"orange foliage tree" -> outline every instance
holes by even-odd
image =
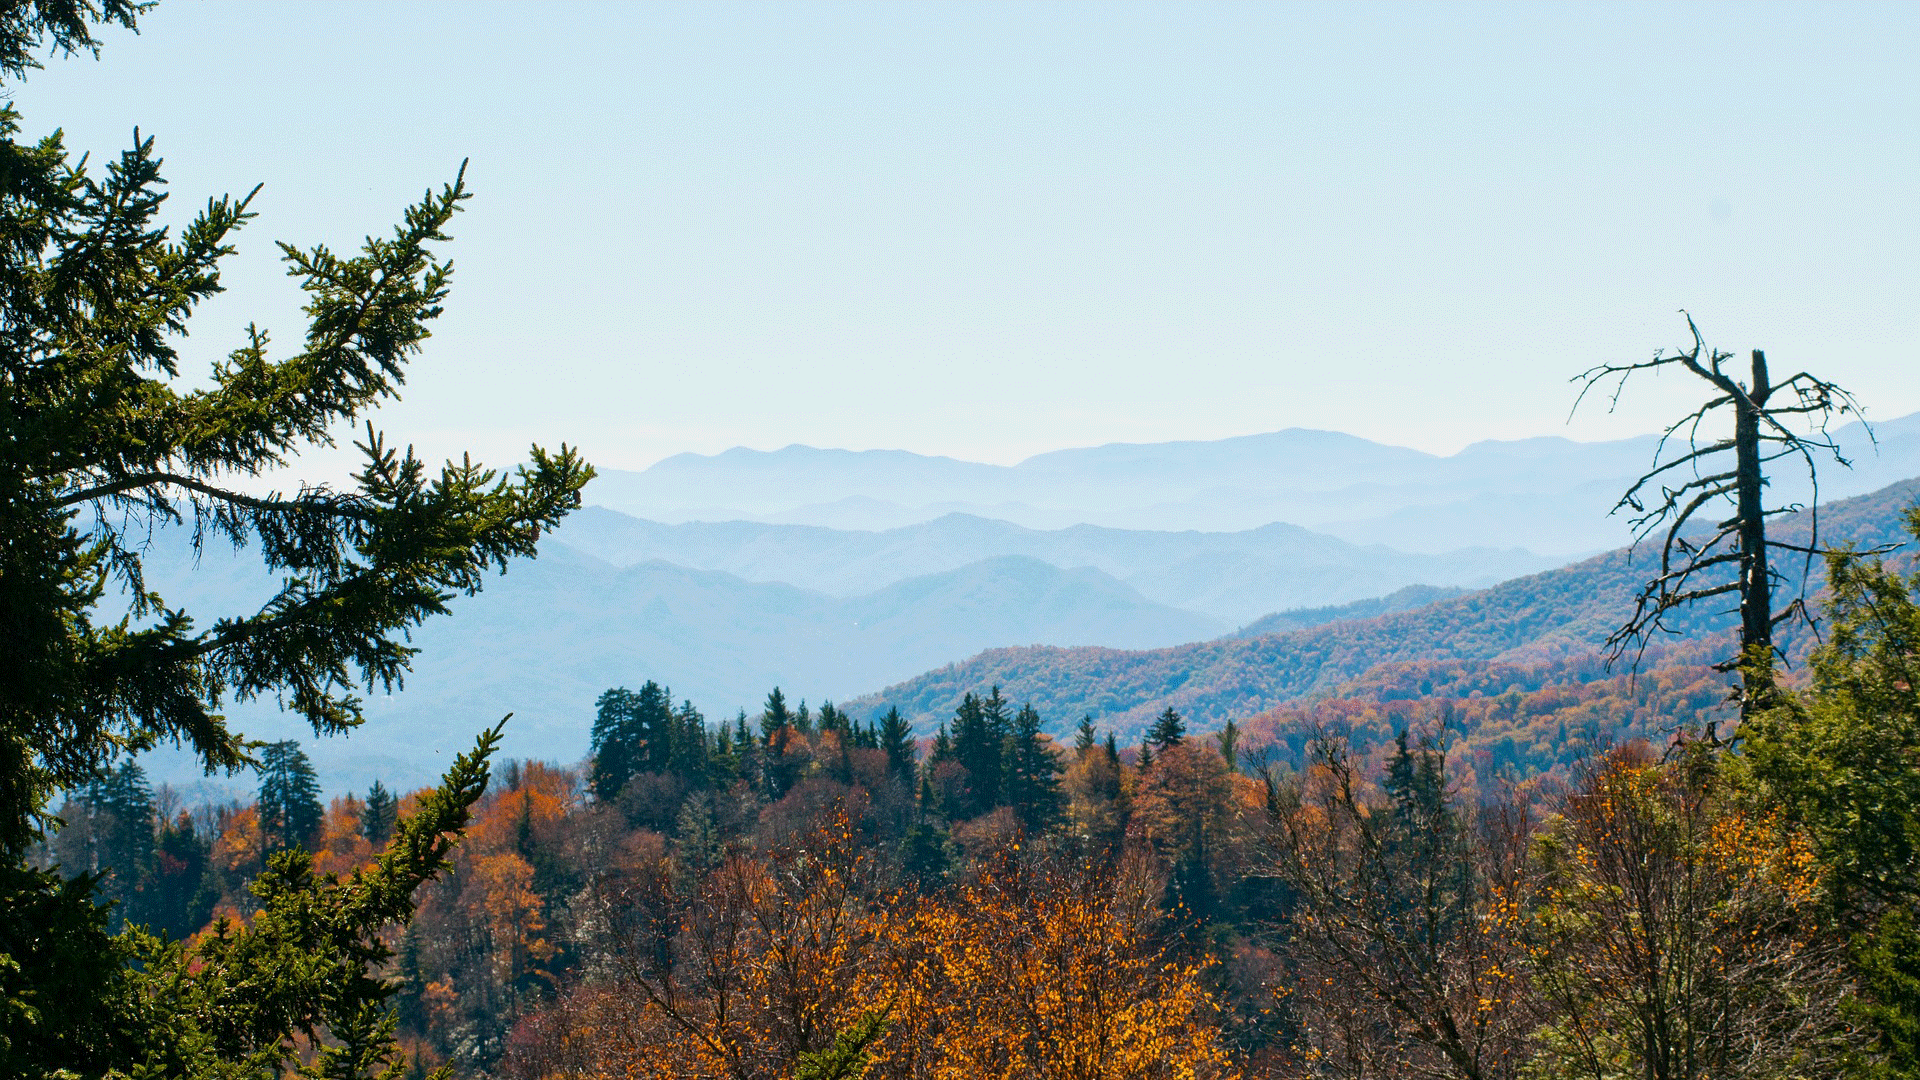
[[[686,896],[675,893],[672,859],[661,859],[654,876],[628,874],[624,893],[608,903],[609,963],[553,1007],[521,1024],[504,1067],[508,1076],[768,1080],[807,1075],[853,1039],[867,1077],[907,1080],[1065,1077],[1074,1080],[1225,1080],[1234,1075],[1218,1033],[1202,961],[1180,958],[1158,936],[1161,884],[1139,859],[1128,860],[1121,871],[1009,854],[947,893],[924,895],[883,889],[846,816],[840,813],[765,855],[732,857]]]
[[[1140,858],[1126,859],[1118,870],[1051,861],[1023,862],[1010,857],[988,867],[948,895],[931,898],[897,927],[895,1031],[881,1044],[874,1072],[889,1077],[1108,1080],[1193,1080],[1234,1076],[1214,1019],[1218,1010],[1203,978],[1206,961],[1179,958],[1156,935],[1161,887]]]

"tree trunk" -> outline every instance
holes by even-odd
[[[1742,714],[1750,714],[1772,689],[1771,592],[1762,490],[1765,482],[1761,459],[1760,420],[1770,389],[1764,352],[1752,351],[1752,382],[1745,395],[1735,395],[1736,421],[1735,437],[1741,581]]]

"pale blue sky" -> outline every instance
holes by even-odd
[[[30,135],[63,125],[78,148],[117,152],[135,125],[156,136],[182,207],[266,183],[225,297],[196,324],[201,356],[229,349],[250,317],[293,341],[299,325],[268,240],[352,242],[469,157],[474,200],[457,226],[455,291],[438,333],[383,427],[427,451],[513,460],[530,440],[580,442],[596,463],[634,469],[673,452],[788,444],[895,448],[1003,462],[1062,446],[1326,427],[1443,453],[1480,438],[1562,433],[1591,439],[1650,430],[1690,392],[1672,378],[1565,426],[1574,371],[1678,341],[1685,305],[1717,341],[1841,379],[1882,418],[1920,410],[1920,5],[803,4],[493,5],[214,4],[165,0],[137,38],[111,33],[101,60],[56,61],[13,93]]]

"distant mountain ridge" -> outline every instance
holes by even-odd
[[[1417,584],[1404,587],[1390,594],[1339,605],[1276,611],[1242,627],[1229,637],[1247,639],[1314,627],[1340,621],[1370,618],[1417,608],[1465,594],[1468,589]]]
[[[1078,525],[1059,530],[1037,530],[969,515],[950,514],[931,521],[878,532],[737,521],[666,524],[633,518],[599,507],[584,507],[555,534],[559,540],[617,566],[655,559],[733,574],[751,581],[778,581],[843,596],[871,591],[908,577],[945,572],[986,559],[1015,554],[1041,560],[1063,569],[1090,566],[1127,583],[1149,600],[1238,625],[1276,611],[1343,603],[1382,595],[1413,584],[1447,587],[1479,587],[1551,566],[1560,561],[1517,550],[1468,550],[1439,555],[1409,554],[1378,545],[1361,546],[1291,525],[1275,524],[1235,533],[1159,532]]]
[[[1035,705],[1055,735],[1064,735],[1084,714],[1131,737],[1167,706],[1182,712],[1199,731],[1333,689],[1383,663],[1539,660],[1593,653],[1624,618],[1653,554],[1620,549],[1574,564],[1409,610],[1251,637],[1231,637],[1146,651],[1028,647],[995,649],[846,703],[859,716],[896,706],[925,730],[950,717],[963,694],[998,684],[1011,700]],[[1920,479],[1910,479],[1866,495],[1821,506],[1822,542],[1866,546],[1905,544],[1901,513],[1920,498]],[[1735,623],[1731,614],[1695,611],[1674,622],[1690,634],[1726,633]],[[1804,530],[1804,521],[1783,518],[1774,535],[1789,538]]]
[[[957,511],[1045,530],[1083,523],[1134,530],[1237,532],[1275,522],[1292,523],[1360,544],[1383,543],[1403,551],[1434,553],[1469,547],[1515,548],[1563,556],[1607,549],[1627,542],[1626,522],[1607,513],[1627,483],[1652,463],[1655,436],[1584,444],[1556,437],[1481,442],[1444,457],[1333,432],[1292,429],[1220,440],[1110,445],[1049,452],[1006,467],[894,451],[851,451],[792,446],[770,452],[736,448],[717,455],[678,454],[638,473],[607,469],[589,490],[587,501],[662,522],[752,520],[866,529],[899,528]],[[1856,470],[1825,469],[1823,498],[1861,494],[1920,473],[1920,413],[1876,424],[1877,448],[1857,422],[1835,432]],[[1801,481],[1781,470],[1776,487],[1788,498],[1805,500]]]
[[[477,596],[455,598],[451,616],[430,620],[412,634],[419,653],[400,693],[367,695],[367,724],[343,738],[320,740],[267,703],[239,704],[228,710],[251,737],[302,739],[329,782],[365,788],[375,777],[409,786],[427,782],[481,728],[511,711],[504,751],[519,756],[575,761],[586,752],[596,697],[607,688],[657,679],[719,720],[758,705],[776,684],[798,699],[848,696],[988,647],[1015,642],[1102,643],[1145,648],[1213,637],[1232,624],[1150,602],[1129,586],[1093,568],[1062,569],[1023,555],[999,556],[848,597],[652,560],[620,568],[550,539],[537,560],[520,560]],[[148,558],[148,583],[172,604],[202,614],[255,608],[269,594],[256,555],[215,553],[197,562],[178,537],[163,537]],[[189,783],[198,771],[184,756],[159,751],[150,767],[158,779]]]

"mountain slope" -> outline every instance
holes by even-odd
[[[1203,729],[1331,689],[1385,663],[1546,659],[1592,653],[1624,618],[1651,556],[1633,559],[1625,549],[1412,610],[1245,639],[1237,637],[1154,650],[999,648],[850,702],[858,716],[894,705],[924,728],[950,717],[962,694],[998,684],[1011,700],[1033,703],[1056,734],[1064,734],[1084,713],[1130,737],[1165,707],[1174,707]],[[1920,498],[1920,478],[1869,495],[1825,505],[1819,510],[1824,542],[1867,546],[1902,543],[1901,512]],[[1724,633],[1734,622],[1727,613],[1700,612],[1675,622],[1690,634]],[[1805,523],[1788,518],[1774,535],[1792,539]]]
[[[1031,558],[1010,555],[900,582],[849,598],[656,561],[618,568],[559,542],[547,541],[538,560],[519,561],[478,595],[454,599],[451,616],[428,621],[412,638],[420,652],[401,692],[368,694],[367,724],[347,738],[315,741],[309,751],[331,782],[363,786],[377,776],[411,785],[431,779],[443,755],[464,748],[476,730],[512,710],[505,749],[510,754],[572,761],[585,753],[595,697],[608,687],[657,679],[719,720],[756,707],[775,684],[799,698],[844,697],[993,645],[1048,641],[1146,648],[1219,634],[1228,624],[1148,601],[1122,582],[1094,569],[1061,570]],[[161,539],[149,585],[191,612],[230,612],[265,599],[267,588],[256,557],[212,555],[196,564],[174,537]],[[310,739],[310,735],[262,702],[229,709],[251,736]],[[193,770],[178,756],[159,755],[152,769],[158,779],[187,780]]]

